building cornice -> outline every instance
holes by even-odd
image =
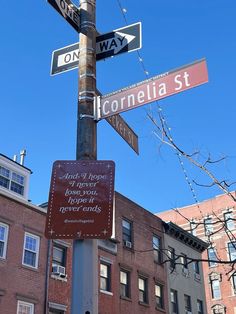
[[[172,222],[164,222],[163,220],[163,225],[165,233],[175,238],[179,241],[185,244],[195,250],[199,252],[202,252],[210,245],[202,240],[186,231]]]

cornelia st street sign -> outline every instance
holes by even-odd
[[[208,82],[208,76],[206,62],[204,58],[191,64],[154,77],[131,86],[103,96],[99,96],[95,98],[96,102],[95,107],[96,108],[97,120],[109,117],[115,114],[133,109],[146,104],[181,92],[205,83]]]

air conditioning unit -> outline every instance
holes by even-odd
[[[131,248],[132,248],[132,243],[129,241],[125,241],[125,243],[124,243],[126,247]]]
[[[53,274],[57,275],[61,277],[65,277],[66,275],[65,271],[65,267],[64,267],[60,265],[55,265],[55,263],[52,267],[52,270]]]

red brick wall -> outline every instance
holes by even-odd
[[[234,219],[236,218],[235,203],[228,195],[222,195],[202,202],[197,205],[186,206],[178,209],[181,213],[181,215],[173,210],[156,214],[164,220],[169,221],[169,220],[179,225],[186,230],[190,230],[188,218],[190,220],[192,219],[201,222],[209,215],[213,220],[213,222],[218,221],[218,218],[224,220],[223,213],[228,208],[232,208],[234,213]],[[235,314],[236,308],[236,297],[233,292],[230,277],[227,273],[230,269],[230,266],[218,264],[216,267],[209,267],[208,263],[203,263],[203,267],[205,282],[205,290],[208,309],[207,313],[212,313],[211,309],[214,304],[221,304],[226,306],[226,314]],[[223,228],[223,230],[216,233],[211,239],[214,243],[219,259],[228,261],[227,246],[229,240]],[[217,300],[212,300],[211,289],[209,282],[209,274],[213,272],[218,273],[222,275],[222,282],[220,283],[221,293],[221,299]],[[204,229],[204,225],[199,225],[196,235],[200,238],[206,240]],[[214,231],[218,231],[221,225],[223,224],[219,223],[214,225]],[[203,254],[203,259],[208,259],[206,250]],[[236,237],[236,228],[232,232]],[[236,195],[234,191],[233,193],[234,197]],[[236,220],[235,222],[235,228],[236,226]]]
[[[0,259],[0,291],[3,291],[4,295],[0,297],[0,313],[9,314],[16,313],[17,303],[17,298],[27,301],[32,299],[35,303],[35,314],[40,314],[44,313],[45,287],[46,260],[47,248],[47,240],[43,237],[44,230],[45,216],[41,213],[34,211],[28,207],[0,195],[0,221],[9,225],[8,243],[6,259]],[[39,264],[38,269],[33,269],[22,265],[22,259],[24,240],[24,231],[40,236],[40,247]]]
[[[164,266],[159,265],[154,262],[152,246],[152,238],[153,234],[163,237],[161,220],[157,218],[153,215],[118,193],[116,193],[116,238],[119,242],[117,255],[116,257],[101,250],[99,254],[112,260],[112,289],[113,297],[102,293],[99,296],[99,314],[108,314],[112,313],[116,314],[125,313],[133,313],[137,314],[146,313],[156,313],[154,314],[163,313],[155,309],[154,287],[155,283],[154,278],[164,284],[165,306],[166,313],[168,313],[166,274]],[[124,300],[119,297],[119,277],[120,265],[129,267],[131,271],[131,300]],[[138,276],[139,272],[148,276],[148,281],[149,285],[148,290],[149,306],[140,305],[138,301]],[[133,223],[133,241],[134,247],[130,250],[123,247],[122,236],[122,218],[125,218],[129,220]]]

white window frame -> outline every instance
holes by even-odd
[[[40,237],[31,233],[27,232],[25,232],[24,239],[23,253],[22,260],[22,264],[28,267],[30,267],[36,269],[38,268],[39,250],[40,242]],[[30,251],[36,254],[35,265],[36,266],[34,266],[24,263],[24,259],[25,253],[26,250],[29,251]],[[36,251],[32,251],[28,249],[26,249],[25,245],[26,245],[26,239],[28,235],[30,237],[36,239]]]
[[[3,254],[4,255],[0,256],[0,259],[6,259],[7,244],[8,240],[9,226],[7,224],[0,222],[0,226],[4,228],[5,228],[4,239],[0,241],[4,243],[3,250]]]
[[[230,231],[235,229],[235,227],[234,214],[232,209],[228,210],[230,211],[224,212],[224,220],[226,227],[226,229],[230,230]],[[227,218],[227,215],[231,216]]]
[[[25,175],[24,175],[20,172],[16,170],[14,170],[4,165],[0,164],[1,167],[6,170],[9,171],[9,177],[7,177],[1,174],[0,175],[7,180],[8,180],[8,187],[0,186],[3,188],[4,188],[9,191],[13,193],[21,196],[24,197],[25,193],[26,179]],[[23,188],[23,193],[21,193],[14,191],[12,187],[12,183],[16,184],[21,187]],[[16,179],[15,181],[13,177],[14,175],[20,177],[23,181],[24,182],[20,182]]]
[[[205,236],[212,235],[210,234],[214,233],[213,217],[212,219],[212,217],[205,217],[203,222],[204,224],[204,228]]]
[[[32,303],[30,303],[22,301],[19,300],[17,304],[17,314],[20,314],[20,306],[25,306],[29,308],[30,310],[30,314],[34,314],[34,304]]]

